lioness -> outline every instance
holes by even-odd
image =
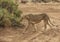
[[[39,23],[40,22],[43,20],[44,21],[44,26],[46,30],[48,24],[51,27],[51,25],[53,25],[54,26],[51,22],[49,16],[46,13],[42,13],[43,14],[33,15],[33,14],[29,14],[22,17],[22,21],[23,19],[27,19],[28,20],[28,25],[27,28],[25,28],[25,31],[26,31],[26,29],[29,27],[30,24],[32,24],[33,26],[35,26],[35,24]],[[37,28],[34,29],[37,31]],[[51,23],[49,24],[49,22]],[[50,25],[50,24],[52,24]]]

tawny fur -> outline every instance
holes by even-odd
[[[28,25],[27,28],[25,29],[25,32],[27,28],[29,27],[30,24],[32,24],[33,26],[35,26],[35,24],[40,23],[43,20],[44,21],[44,26],[46,30],[48,24],[51,27],[51,25],[53,25],[51,22],[49,16],[46,13],[42,13],[43,14],[33,15],[33,14],[26,15],[22,17],[22,21],[23,19],[27,19],[28,20]],[[34,27],[35,28],[35,32],[37,28]],[[49,23],[50,22],[50,24]],[[52,24],[50,25],[50,24]]]

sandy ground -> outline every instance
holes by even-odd
[[[37,3],[39,4],[27,3],[29,4],[21,4],[19,5],[19,9],[23,11],[22,17],[23,15],[32,14],[36,14],[47,13],[51,20],[53,24],[57,25],[57,27],[53,26],[52,25],[52,30],[49,26],[46,30],[47,31],[44,31],[44,27],[41,26],[43,26],[43,22],[40,23],[36,25],[37,27],[37,32],[33,32],[34,30],[33,26],[31,24],[30,26],[26,32],[27,33],[23,34],[22,33],[24,30],[24,28],[12,29],[13,28],[4,29],[0,29],[0,42],[60,42],[60,4],[56,3],[57,4],[53,3],[45,4],[41,4]],[[52,18],[53,17],[55,18]],[[42,31],[43,31],[43,32],[42,33]]]

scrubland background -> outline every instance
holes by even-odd
[[[33,26],[30,26],[26,32],[27,33],[23,34],[21,33],[24,31],[24,27],[22,30],[22,28],[14,29],[9,28],[11,29],[7,28],[9,29],[0,29],[0,42],[60,42],[60,3],[35,3],[37,4],[33,3],[29,3],[25,4],[19,4],[19,7],[18,8],[23,11],[22,17],[24,15],[30,14],[34,14],[35,15],[36,14],[47,13],[50,18],[52,23],[56,25],[57,25],[57,27],[53,26],[52,27],[52,31],[50,27],[49,26],[46,30],[48,31],[41,32],[44,30],[44,27],[41,26],[43,26],[43,22],[41,22],[35,26],[37,26],[37,32],[33,32],[34,29]],[[52,18],[53,17],[55,18]]]

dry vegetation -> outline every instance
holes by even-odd
[[[51,19],[51,20],[53,24],[58,25],[58,27],[52,26],[52,29],[51,29],[48,26],[47,31],[43,31],[43,27],[42,26],[43,25],[43,22],[40,23],[38,24],[37,24],[38,29],[37,32],[33,32],[34,29],[32,25],[30,25],[30,27],[28,29],[25,34],[22,34],[23,31],[24,30],[24,28],[12,29],[12,28],[8,28],[8,29],[0,29],[0,42],[60,42],[60,4],[57,3],[55,4],[55,3],[44,4],[42,3],[40,4],[38,3],[39,4],[27,3],[27,4],[21,4],[19,5],[19,9],[21,9],[23,11],[22,17],[23,15],[26,15],[31,13],[33,13],[33,14],[47,13]],[[52,17],[54,17],[53,19]],[[42,25],[41,25],[42,24]],[[43,32],[42,31],[43,31]]]

